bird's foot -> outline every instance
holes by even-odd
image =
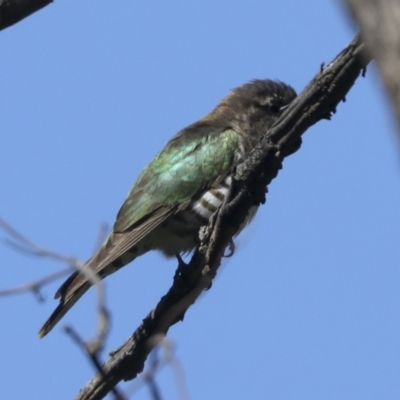
[[[188,264],[184,262],[180,254],[178,253],[175,255],[178,261],[178,268],[184,268],[188,266]]]

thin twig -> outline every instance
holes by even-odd
[[[163,349],[163,357],[170,366],[173,373],[175,384],[176,391],[178,395],[178,400],[190,400],[189,392],[187,387],[185,375],[184,370],[180,361],[176,354],[175,348],[175,344],[169,338],[165,337],[161,344]]]
[[[76,331],[70,326],[65,326],[64,329],[65,332],[78,347],[87,355],[89,359],[92,363],[97,371],[105,378],[105,374],[102,368],[101,363],[99,359],[99,355],[97,351],[93,351],[91,347],[90,343],[84,341]],[[125,400],[126,398],[115,386],[111,392],[112,392],[116,400]]]
[[[73,268],[68,267],[61,270],[57,271],[35,281],[26,283],[19,286],[14,287],[0,290],[0,296],[14,295],[19,294],[26,292],[32,291],[35,296],[40,301],[44,301],[44,297],[42,296],[40,291],[42,287],[56,280],[69,273],[73,272]]]
[[[153,375],[149,375],[146,379],[146,382],[149,388],[152,400],[162,400],[161,393],[156,383]]]
[[[98,354],[104,347],[105,341],[110,329],[110,314],[106,307],[106,300],[104,287],[103,283],[96,273],[84,263],[79,260],[75,257],[58,253],[38,245],[26,237],[2,218],[0,216],[0,226],[11,239],[6,238],[4,242],[14,249],[23,253],[40,257],[52,259],[66,264],[84,274],[91,284],[96,287],[97,301],[96,303],[97,309],[98,320],[96,332],[93,339],[86,342],[84,347],[89,348],[93,356]],[[33,283],[30,290],[33,290],[36,295],[39,292],[35,290],[38,286],[37,283]],[[96,241],[96,245],[103,234],[104,226],[100,231]],[[49,277],[45,277],[40,281],[49,282]],[[9,291],[7,288],[1,292]]]
[[[155,380],[155,376],[163,369],[167,366],[170,366],[174,376],[175,384],[178,397],[179,400],[190,400],[184,374],[183,369],[179,360],[175,353],[175,345],[171,340],[161,335],[154,335],[149,341],[153,350],[150,356],[150,361],[144,372],[127,388],[125,390],[126,395],[130,397],[134,395],[141,387],[148,385],[152,395],[152,400],[158,399],[161,394],[157,387]]]
[[[3,241],[8,245],[12,247],[16,250],[36,256],[40,257],[53,259],[60,262],[65,263],[82,272],[84,264],[75,257],[58,253],[40,246],[30,240],[13,227],[7,222],[2,218],[0,216],[0,226],[14,241],[7,238]],[[98,279],[93,272],[91,274],[89,271],[90,278],[88,275],[88,279],[94,279],[93,284],[97,283]]]

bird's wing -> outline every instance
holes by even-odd
[[[226,130],[217,135],[213,134],[200,136],[188,137],[183,140],[172,140],[143,171],[135,182],[119,212],[112,231],[99,251],[89,260],[88,265],[101,277],[105,277],[130,261],[120,262],[122,257],[142,239],[191,200],[198,193],[207,189],[223,174],[229,171],[232,165],[238,138],[236,132],[232,130]],[[88,279],[82,274],[77,274],[75,279],[61,286],[55,297],[69,297]]]
[[[231,168],[238,142],[238,136],[236,132],[230,129],[217,134],[213,133],[200,136],[197,134],[190,138],[190,134],[178,136],[176,140],[171,140],[168,144],[139,176],[129,193],[117,216],[113,232],[123,232],[133,229],[142,224],[142,220],[147,220],[153,211],[160,208],[176,207],[193,198],[198,193],[210,187],[215,180]]]

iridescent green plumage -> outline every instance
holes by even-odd
[[[277,118],[282,107],[290,103],[296,95],[291,87],[282,83],[268,80],[257,80],[235,89],[207,116],[178,133],[142,172],[135,182],[118,214],[113,228],[102,247],[86,264],[103,278],[150,250],[161,250],[167,257],[192,250],[197,245],[199,229],[222,203],[231,181],[230,174],[233,167],[243,160]],[[39,332],[41,337],[47,334],[63,316],[90,287],[90,283],[85,276],[77,271],[66,280],[55,295],[61,302]]]
[[[238,144],[238,136],[232,129],[221,132],[212,132],[208,129],[208,134],[201,136],[197,135],[184,141],[178,139],[172,139],[167,145],[142,172],[134,184],[118,214],[114,230],[120,232],[127,230],[161,207],[179,207],[198,193],[211,187],[215,180],[221,175],[228,172],[232,166]]]

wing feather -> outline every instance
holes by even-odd
[[[87,266],[91,267],[98,275],[103,278],[116,270],[109,267],[110,265],[136,245],[143,238],[166,220],[171,215],[175,212],[176,207],[159,208],[148,220],[141,224],[138,228],[122,233],[111,233],[102,248],[87,262]],[[60,287],[54,298],[65,298],[67,301],[81,287],[86,284],[88,280],[84,274],[76,272]]]
[[[178,134],[176,139],[172,139],[167,145],[143,171],[135,182],[117,216],[113,232],[124,232],[140,225],[143,218],[147,218],[152,212],[160,207],[178,206],[188,201],[203,191],[208,189],[220,175],[228,172],[232,167],[239,138],[236,132],[230,129],[219,132],[208,132],[199,137],[197,129],[195,135],[190,136],[190,126],[186,135]]]

